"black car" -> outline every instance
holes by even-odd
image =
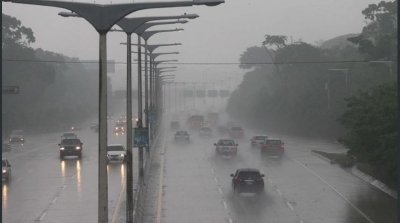
[[[59,147],[60,153],[60,159],[63,159],[65,155],[66,156],[78,156],[79,160],[82,156],[82,147],[83,143],[78,138],[72,139],[74,138],[69,138],[67,139],[63,139],[60,144],[58,144],[60,148]]]
[[[71,127],[71,130],[74,131],[80,131],[81,130],[81,126],[77,124],[73,124]]]
[[[174,135],[174,139],[177,140],[182,140],[189,141],[190,137],[189,133],[186,131],[179,131]]]
[[[9,142],[11,143],[16,142],[25,143],[26,138],[25,140],[24,132],[21,130],[14,130],[10,133],[9,138]]]
[[[229,132],[229,138],[233,139],[236,138],[244,138],[244,130],[240,127],[232,127]]]
[[[281,139],[267,138],[267,140],[266,138],[261,146],[261,154],[264,155],[274,155],[283,156],[284,154],[284,144]]]
[[[237,169],[236,173],[229,176],[233,177],[232,182],[232,187],[234,191],[234,194],[237,195],[241,193],[253,193],[262,194],[264,191],[264,179],[263,181],[264,174],[261,174],[259,170],[258,169],[250,168],[244,168],[240,169]]]
[[[125,124],[121,123],[117,123],[115,126],[114,132],[117,133],[124,133],[125,131]]]

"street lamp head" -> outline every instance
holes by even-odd
[[[79,15],[73,12],[61,12],[57,14],[64,17],[81,17]]]
[[[200,16],[197,14],[187,14],[185,13],[182,17],[182,18],[193,19],[197,18]]]
[[[177,24],[178,23],[184,24],[189,22],[186,20],[178,20]]]
[[[225,0],[193,0],[193,4],[196,5],[201,5],[212,6],[216,6],[222,3],[225,3]]]

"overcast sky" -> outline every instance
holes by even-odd
[[[305,42],[313,44],[319,40],[327,40],[337,36],[352,33],[359,33],[365,24],[361,11],[370,4],[379,2],[382,0],[226,0],[226,3],[215,7],[199,6],[164,9],[152,9],[135,12],[127,17],[135,17],[169,15],[180,15],[184,13],[198,13],[200,17],[183,25],[172,25],[156,26],[148,30],[184,28],[186,31],[166,33],[156,35],[149,40],[149,44],[182,43],[181,47],[167,47],[159,48],[155,52],[179,51],[180,55],[159,56],[157,60],[178,59],[179,63],[238,62],[241,53],[251,46],[260,46],[265,34],[292,36],[294,40],[301,39]],[[56,15],[64,9],[9,3],[2,3],[2,12],[15,17],[21,21],[23,25],[33,29],[36,40],[32,47],[64,54],[71,57],[77,57],[83,60],[98,60],[98,34],[90,24],[81,18],[66,18]],[[178,65],[176,81],[217,81],[231,77],[234,85],[236,77],[240,81],[244,71],[239,69],[237,65]],[[126,34],[113,32],[108,34],[108,59],[126,63],[126,47],[119,44],[126,41]],[[125,89],[124,81],[126,77],[126,65],[116,65],[116,74],[109,74],[113,80],[114,89]],[[99,4],[106,4],[111,2],[104,0],[95,0]],[[120,0],[111,3],[123,3],[132,1]],[[143,0],[139,2],[153,2],[153,0]],[[138,37],[134,36],[132,42],[136,42]],[[92,2],[94,1],[81,0],[81,2]],[[133,74],[137,74],[135,69]]]

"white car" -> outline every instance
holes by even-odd
[[[211,128],[207,126],[204,126],[200,128],[199,133],[200,136],[207,136],[209,137],[213,135],[212,129]]]
[[[256,148],[261,148],[262,143],[263,145],[264,140],[265,140],[269,137],[266,135],[256,135],[251,138],[253,139],[250,139],[251,143],[251,147],[253,148],[258,147]]]
[[[10,181],[9,180],[11,176],[11,165],[9,163],[7,159],[3,158],[2,161],[2,179],[5,179],[6,181]]]
[[[111,161],[120,161],[125,162],[126,160],[127,151],[126,150],[124,146],[120,144],[113,144],[107,146],[107,158],[108,162]]]

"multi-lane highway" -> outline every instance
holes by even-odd
[[[228,137],[215,134],[210,138],[201,138],[196,131],[190,131],[191,142],[187,144],[178,144],[174,142],[173,135],[175,131],[170,130],[166,120],[164,139],[157,152],[151,173],[152,184],[147,194],[144,222],[183,223],[189,222],[240,223],[289,223],[293,222],[314,223],[357,223],[370,222],[381,223],[396,222],[397,217],[396,208],[396,200],[365,182],[340,168],[312,155],[310,151],[314,149],[333,152],[346,152],[341,146],[333,142],[292,137],[267,133],[269,136],[281,138],[285,143],[285,155],[281,158],[271,157],[261,158],[259,149],[250,147],[250,137],[256,133],[249,129],[245,129],[245,138],[237,141],[239,148],[237,157],[228,159],[217,156],[213,144],[219,139]],[[230,174],[243,167],[259,168],[265,175],[266,194],[262,197],[249,194],[243,194],[237,197],[233,196]]]
[[[58,142],[60,143],[62,132],[57,132],[49,134],[26,136],[27,142],[23,145],[13,144],[11,153],[3,153],[3,158],[7,158],[12,166],[12,177],[8,183],[3,181],[2,188],[2,222],[9,223],[35,222],[60,223],[97,222],[98,160],[98,134],[89,129],[89,122],[81,130],[76,132],[83,143],[83,155],[81,161],[74,157],[67,157],[60,162]],[[111,162],[108,166],[109,192],[109,217],[110,221],[117,219],[119,203],[121,203],[120,193],[124,187],[126,168],[125,164]],[[108,140],[109,144],[117,143],[125,145],[126,139],[125,135],[115,135],[113,130],[116,119],[108,124],[109,131]],[[134,150],[134,167],[136,167],[137,155]]]

